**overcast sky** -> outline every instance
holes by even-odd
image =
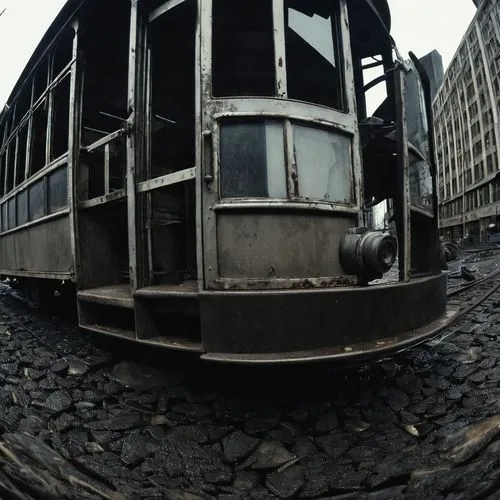
[[[392,34],[402,54],[406,57],[411,49],[419,58],[435,48],[442,54],[445,67],[448,65],[463,35],[475,12],[475,8],[472,0],[389,0],[392,14]],[[15,83],[37,44],[66,0],[0,0],[0,13],[5,6],[6,10],[0,18],[0,109],[3,107]]]

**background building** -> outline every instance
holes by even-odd
[[[428,75],[430,80],[431,92],[431,98],[434,100],[435,97],[444,80],[444,73],[442,57],[438,51],[434,50],[433,51],[422,57],[420,61],[424,67]]]
[[[434,101],[434,113],[439,179],[440,217],[441,234],[453,240],[469,236],[476,240],[485,241],[488,237],[488,231],[499,231],[492,226],[500,227],[500,192],[498,150],[500,143],[499,115],[500,103],[500,0],[481,0],[478,10],[445,74],[444,82]]]

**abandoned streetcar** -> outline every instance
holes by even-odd
[[[390,36],[390,15],[386,0],[168,0],[68,0],[31,58],[0,117],[0,274],[14,280],[32,303],[68,282],[76,288],[79,325],[85,329],[169,348],[199,353],[204,359],[240,363],[276,363],[354,357],[412,345],[432,335],[447,316],[445,275],[441,270],[441,251],[437,228],[436,178],[428,81],[418,59],[402,60]],[[371,205],[389,199],[394,230],[389,233],[366,228]],[[369,115],[366,95],[373,87],[382,88],[386,96],[381,105]],[[397,262],[396,279],[376,283]],[[367,82],[367,70],[379,67],[382,76]]]

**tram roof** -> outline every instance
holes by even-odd
[[[83,5],[88,0],[67,0],[61,10],[43,36],[26,65],[9,96],[5,105],[10,105],[16,97],[22,87],[24,82],[28,79],[36,68],[38,62],[52,47],[52,43],[55,39],[60,31],[70,22],[75,14]],[[390,11],[387,0],[358,0],[358,2],[365,3],[372,11],[374,10],[385,26],[388,32],[390,31],[391,23]],[[7,107],[0,111],[0,125],[5,117]],[[348,0],[348,3],[356,3],[356,0]]]

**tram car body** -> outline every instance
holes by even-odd
[[[364,356],[413,345],[432,335],[449,315],[437,224],[436,183],[429,86],[417,59],[403,61],[390,38],[390,15],[386,0],[256,0],[248,3],[225,0],[68,0],[37,48],[14,89],[0,118],[0,274],[16,281],[32,302],[69,282],[76,288],[79,324],[84,329],[168,348],[195,352],[207,360],[241,363],[285,363]],[[391,234],[366,228],[370,204],[389,199],[394,230]],[[372,116],[367,116],[366,93],[377,83],[387,96]],[[380,67],[383,75],[374,82],[365,81],[366,69]],[[373,282],[393,267],[397,255],[396,273],[386,282]]]

